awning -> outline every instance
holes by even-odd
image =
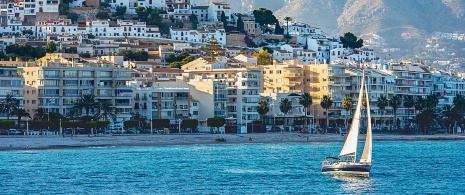
[[[386,82],[390,83],[394,83],[394,79],[392,78],[386,78]]]
[[[122,89],[118,91],[122,92],[133,92],[133,90],[131,89]]]

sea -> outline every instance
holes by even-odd
[[[325,156],[339,153],[342,143],[335,142],[324,143],[232,144],[188,145],[172,146],[116,147],[96,147],[67,149],[0,151],[0,194],[465,194],[465,141],[386,141],[373,143],[373,166],[369,178],[335,176],[320,173],[321,163]]]

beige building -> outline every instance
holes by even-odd
[[[120,123],[130,119],[132,110],[132,89],[127,83],[131,78],[131,71],[113,63],[101,61],[93,63],[87,62],[80,59],[77,54],[65,54],[58,53],[54,54],[48,54],[35,63],[31,63],[24,67],[24,78],[25,82],[24,91],[25,108],[32,116],[38,108],[45,108],[47,112],[55,112],[66,115],[82,95],[89,94],[93,94],[97,100],[105,100],[109,101],[115,106],[116,118],[112,122]],[[90,115],[95,111],[92,109]]]
[[[190,92],[193,98],[199,101],[200,110],[199,119],[201,120],[215,116],[219,116],[234,119],[241,124],[249,123],[255,120],[260,120],[260,117],[256,111],[258,103],[260,99],[260,72],[257,66],[238,67],[235,62],[221,62],[209,63],[202,59],[196,60],[181,67],[184,71],[181,79],[189,84]]]

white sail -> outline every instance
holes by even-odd
[[[361,113],[362,101],[363,97],[364,77],[364,73],[362,76],[362,80],[361,82],[359,95],[356,108],[351,125],[350,130],[347,136],[343,147],[340,152],[339,156],[354,156],[354,160],[355,160],[357,148],[359,131],[360,125]]]
[[[365,92],[367,99],[366,97],[367,103],[366,101],[367,107],[367,118],[368,122],[366,134],[366,140],[364,145],[364,149],[360,160],[360,163],[371,163],[372,161],[372,136],[371,123],[370,106],[368,97],[369,97],[367,88],[365,85]]]

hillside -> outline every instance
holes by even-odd
[[[388,40],[399,40],[401,33],[410,33],[412,36],[430,34],[435,31],[448,32],[461,31],[465,31],[465,0],[360,0],[240,0],[223,0],[231,3],[231,7],[235,10],[242,11],[246,11],[265,7],[273,11],[278,18],[283,18],[289,16],[298,21],[322,28],[327,33],[332,35],[341,34],[348,31],[352,32],[360,36],[369,35],[375,33],[384,37]]]

